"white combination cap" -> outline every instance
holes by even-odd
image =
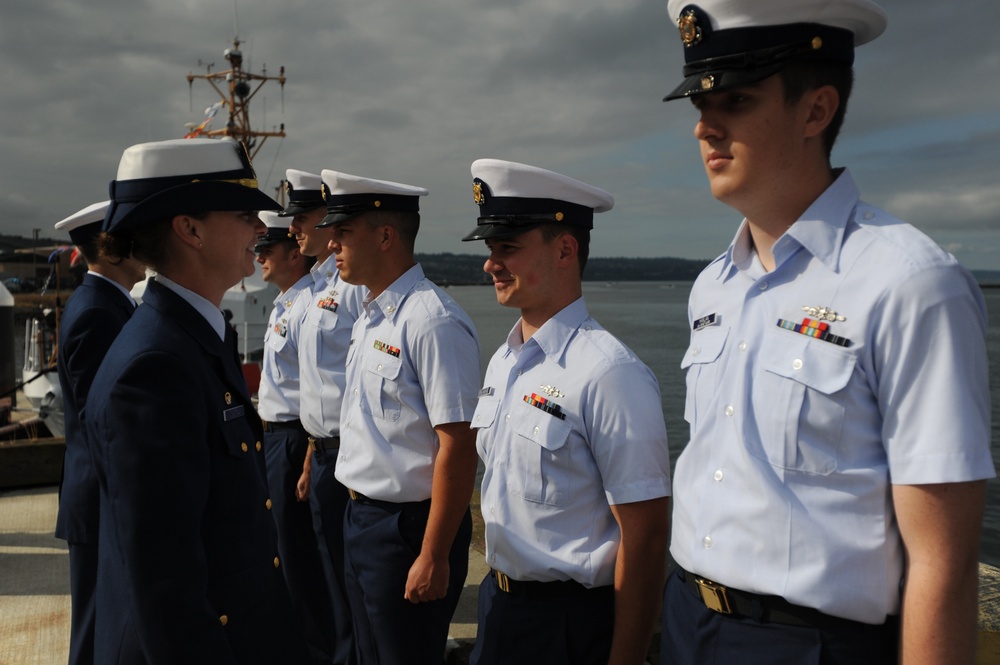
[[[664,101],[742,86],[767,78],[792,62],[803,60],[853,65],[855,47],[873,40],[885,30],[887,20],[885,12],[871,0],[697,0],[668,0],[668,15],[677,25],[685,56],[684,82],[665,97]]]
[[[100,232],[111,201],[107,200],[86,207],[57,222],[54,227],[56,231],[64,231],[68,233],[73,243],[77,245],[83,244],[96,237]]]
[[[347,221],[365,212],[372,211],[392,211],[419,212],[419,197],[428,195],[429,191],[425,188],[394,182],[358,176],[336,171],[324,169],[322,173],[323,192],[328,214],[316,228],[323,228]]]
[[[472,163],[471,170],[473,181],[473,197],[480,210],[477,228],[462,239],[467,241],[514,236],[543,224],[561,224],[593,229],[593,214],[610,210],[615,205],[612,195],[601,189],[552,171],[515,162],[493,159],[480,159]]]
[[[322,180],[320,175],[294,169],[286,169],[285,189],[288,200],[287,207],[279,213],[282,217],[292,216],[326,206],[322,196]]]
[[[262,248],[269,247],[284,242],[292,244],[297,244],[294,234],[290,232],[288,220],[275,211],[261,211],[258,215],[267,228],[266,232],[258,237],[258,241],[254,248],[258,253]]]
[[[257,180],[244,144],[226,139],[196,139],[177,139],[133,145],[125,150],[120,161],[117,177],[110,185],[111,203],[105,222],[105,231],[116,231],[181,214],[220,211],[255,211],[281,208],[274,200],[259,190]]]

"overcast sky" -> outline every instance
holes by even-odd
[[[234,0],[6,0],[0,30],[0,115],[6,124],[0,140],[0,221],[2,232],[56,237],[54,222],[105,197],[123,149],[134,143],[180,137],[219,98],[203,80],[189,88],[186,74],[230,68],[222,57],[238,28],[247,70],[275,74],[284,65],[288,84],[266,83],[252,106],[252,123],[261,130],[285,123],[288,137],[268,140],[254,162],[263,187],[272,196],[287,167],[317,172],[325,168],[427,187],[418,252],[486,253],[481,243],[463,244],[458,239],[476,223],[469,164],[479,157],[509,159],[556,170],[612,192],[615,209],[597,217],[592,247],[593,256],[668,256],[709,259],[723,252],[741,217],[711,197],[692,133],[696,115],[688,102],[661,103],[661,97],[679,81],[683,52],[664,0],[371,0],[344,2],[329,0],[239,1],[234,17]],[[890,21],[885,35],[858,50],[856,89],[833,163],[850,167],[866,199],[915,224],[973,268],[1000,268],[1000,38],[1000,4],[995,0],[883,0]]]

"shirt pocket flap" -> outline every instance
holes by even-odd
[[[471,429],[487,428],[491,427],[495,422],[500,406],[500,400],[495,397],[481,397],[478,401],[471,423]]]
[[[385,379],[395,381],[399,376],[401,369],[401,362],[400,358],[388,354],[378,353],[373,354],[369,354],[365,361],[365,367],[368,371]]]
[[[853,353],[839,346],[820,340],[782,330],[769,331],[764,340],[761,357],[761,367],[767,371],[797,382],[826,395],[834,394],[847,386],[856,364],[856,358]]]
[[[572,428],[566,420],[525,403],[521,403],[512,418],[512,429],[521,436],[534,442],[541,447],[551,452],[558,450],[567,442]]]
[[[730,328],[710,327],[696,332],[692,336],[690,344],[681,362],[681,368],[686,369],[692,365],[699,364],[713,363],[719,358],[725,346]]]

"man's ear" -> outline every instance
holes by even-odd
[[[839,94],[834,86],[826,85],[805,93],[802,100],[808,104],[805,122],[805,136],[809,138],[821,136],[832,121],[840,105]]]
[[[572,233],[566,232],[559,235],[555,240],[559,252],[558,257],[558,263],[561,267],[565,265],[577,265],[577,258],[579,250],[579,245],[577,240]]]

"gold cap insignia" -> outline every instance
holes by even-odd
[[[677,22],[681,39],[686,47],[691,47],[700,43],[703,35],[702,30],[698,25],[698,20],[694,10],[689,9],[680,16]]]
[[[374,206],[377,208],[381,206],[381,202],[379,200],[375,200],[377,201],[374,201]]]
[[[232,397],[230,393],[226,392],[224,396],[225,401],[227,405],[231,405],[232,403]]]
[[[565,215],[561,212],[557,212],[556,214],[555,212],[555,217],[556,221],[562,221]]]
[[[482,187],[482,183],[477,181],[473,183],[473,188],[474,202],[478,205],[483,205],[485,202],[485,198]]]
[[[285,180],[284,184],[284,188],[286,193],[290,193],[293,191],[293,187],[290,181]]]
[[[701,89],[704,91],[709,91],[713,89],[715,84],[715,77],[712,75],[704,75],[701,80]]]
[[[820,50],[823,45],[823,41],[821,37],[817,36],[811,40],[811,48],[814,50]]]
[[[321,186],[321,191],[322,199],[326,202],[328,193],[327,186],[324,182]]]

